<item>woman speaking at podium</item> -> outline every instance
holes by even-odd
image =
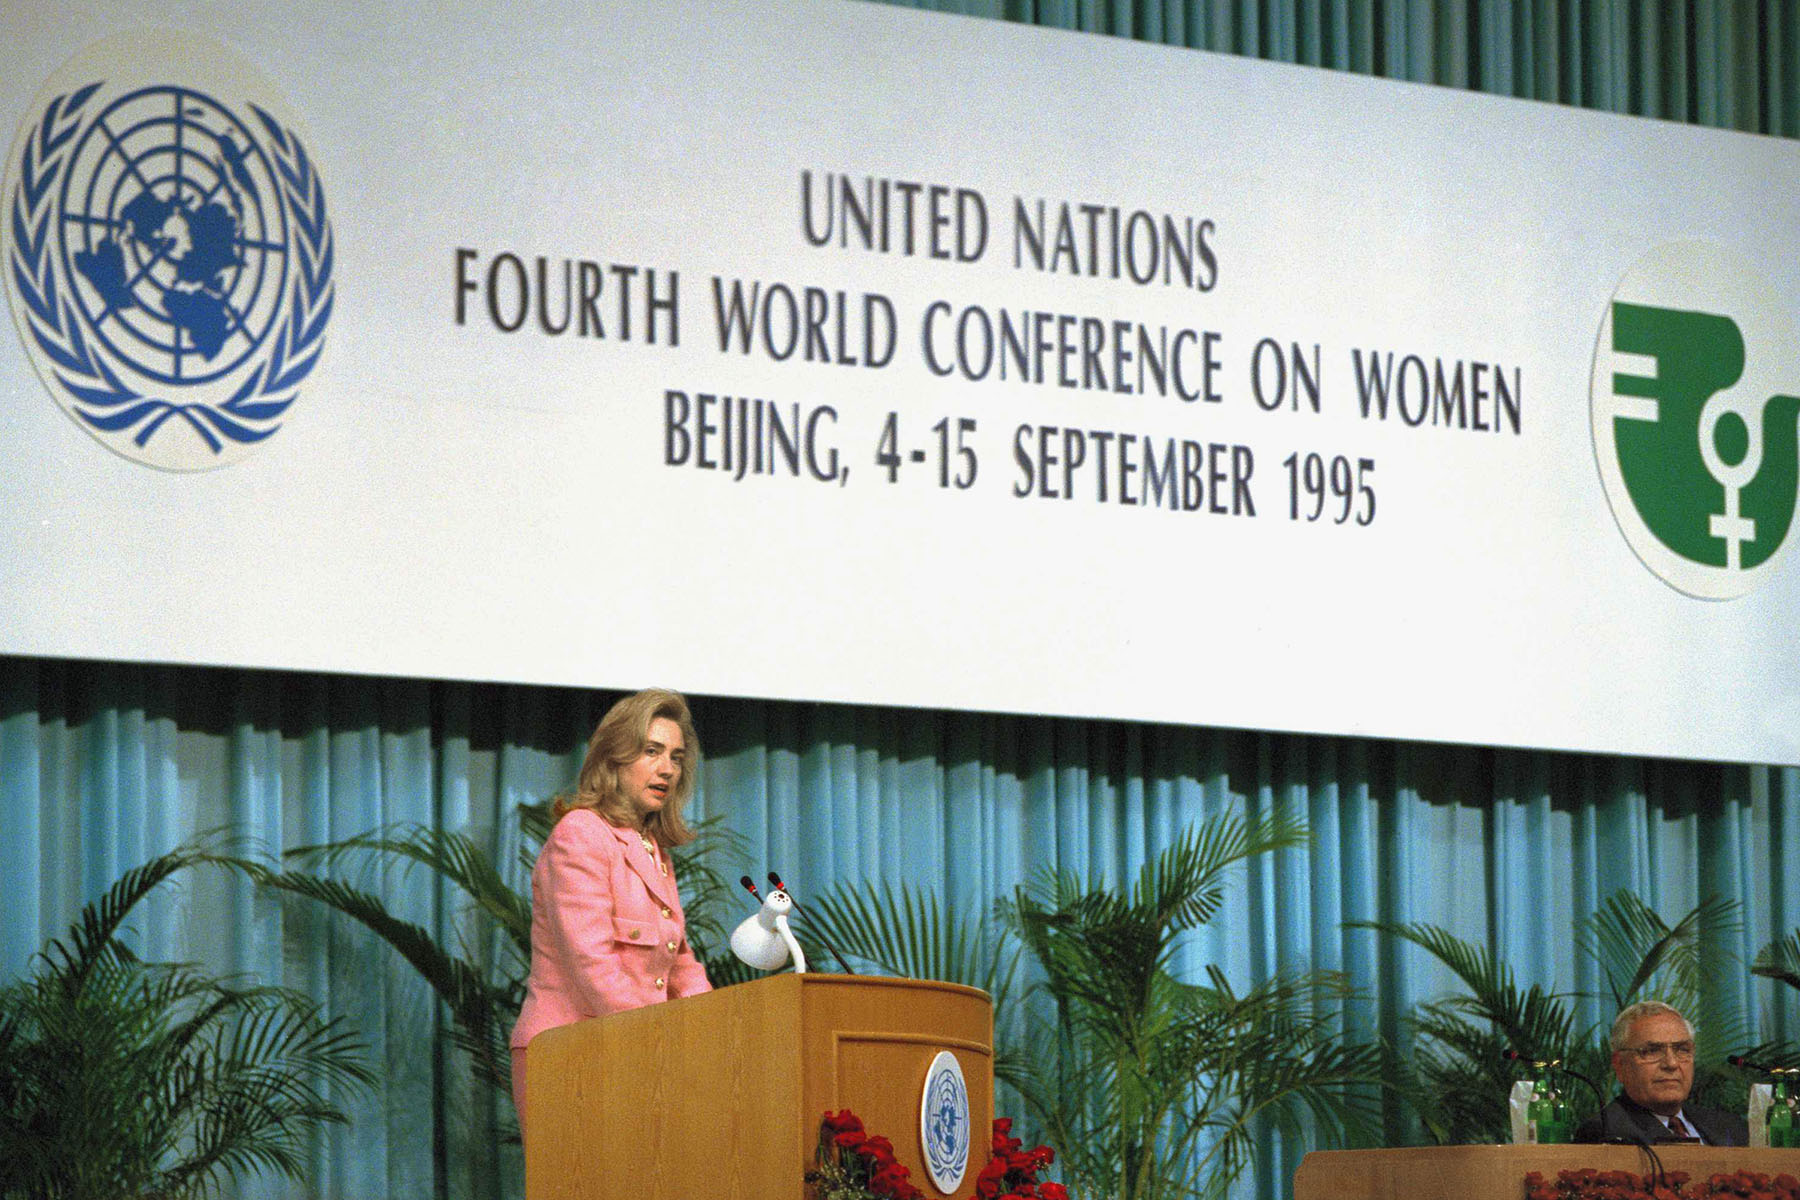
[[[680,814],[692,791],[700,751],[687,704],[677,692],[652,688],[621,700],[604,716],[591,737],[574,793],[557,797],[553,811],[556,822],[537,859],[532,876],[531,964],[525,1000],[511,1036],[514,1096],[522,1131],[526,1122],[525,1048],[536,1034],[560,1025],[710,990],[709,980],[686,940],[684,916],[668,849],[694,839]]]

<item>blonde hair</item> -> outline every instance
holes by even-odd
[[[696,836],[682,820],[681,812],[694,789],[701,751],[687,703],[679,693],[665,689],[646,689],[617,702],[600,721],[590,739],[574,792],[556,796],[552,812],[556,820],[577,807],[591,810],[615,826],[636,827],[640,816],[619,787],[619,769],[640,757],[648,744],[650,725],[660,717],[676,723],[682,734],[685,754],[679,778],[663,808],[644,818],[644,832],[664,848],[690,843]]]

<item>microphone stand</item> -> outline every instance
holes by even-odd
[[[1608,1138],[1605,1144],[1628,1145],[1635,1146],[1646,1160],[1651,1169],[1651,1191],[1668,1187],[1665,1169],[1658,1154],[1649,1141],[1642,1138],[1633,1136]]]
[[[1586,1085],[1596,1098],[1602,1109],[1609,1101],[1595,1081],[1583,1073],[1576,1071],[1564,1065],[1560,1068],[1565,1075],[1575,1078]]]

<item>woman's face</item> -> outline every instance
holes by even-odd
[[[639,756],[619,769],[620,788],[640,821],[663,808],[679,782],[685,761],[685,745],[680,727],[667,717],[657,717],[650,723],[646,745]]]

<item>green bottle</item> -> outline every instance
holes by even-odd
[[[1528,1141],[1538,1144],[1556,1144],[1562,1140],[1556,1113],[1557,1099],[1546,1077],[1541,1077],[1534,1081],[1532,1096],[1527,1108],[1528,1130]]]
[[[1774,1074],[1771,1103],[1767,1113],[1768,1145],[1773,1148],[1791,1148],[1800,1144],[1796,1137],[1793,1102],[1790,1093],[1787,1072],[1778,1070]]]

